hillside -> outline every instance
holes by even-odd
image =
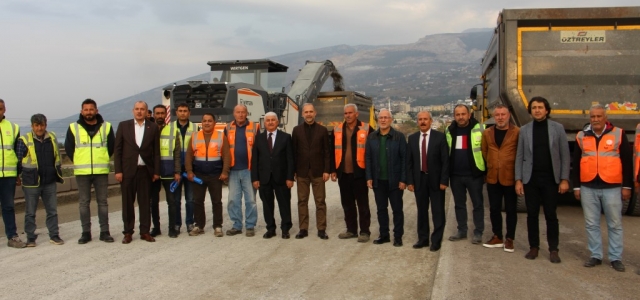
[[[425,36],[414,43],[398,45],[383,45],[379,46],[361,45],[356,46],[340,45],[275,56],[270,58],[290,67],[287,77],[288,84],[296,78],[298,70],[302,68],[307,60],[317,61],[331,59],[343,76],[346,89],[360,91],[379,101],[389,98],[392,100],[412,98],[415,105],[439,104],[466,97],[471,86],[479,82],[480,60],[491,37],[492,31],[474,29],[462,33],[440,34]],[[170,82],[132,96],[100,106],[100,112],[105,119],[115,124],[132,117],[131,110],[135,101],[142,100],[147,101],[150,106],[160,103],[162,88],[174,82]],[[77,119],[79,115],[75,114],[62,120],[49,124],[49,128],[62,136],[69,124]],[[188,80],[209,80],[209,72],[203,73],[184,79],[174,81],[182,84]]]

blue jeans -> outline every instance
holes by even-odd
[[[467,220],[467,190],[471,199],[473,210],[474,235],[482,235],[484,230],[484,204],[482,191],[484,182],[483,176],[476,177],[468,176],[451,176],[450,179],[451,190],[454,198],[456,219],[458,224],[457,228],[459,233],[466,235],[468,230]]]
[[[2,215],[4,223],[5,229],[5,233],[8,240],[18,235],[17,232],[17,228],[15,220],[15,213],[14,202],[16,182],[16,177],[0,177],[0,204],[2,211]]]
[[[583,186],[580,188],[581,200],[586,226],[586,230],[588,238],[588,248],[591,253],[591,257],[602,260],[603,256],[601,231],[600,227],[601,207],[604,212],[608,229],[608,237],[609,241],[608,248],[608,257],[610,261],[621,260],[623,248],[622,210],[621,187],[614,188],[596,189]]]
[[[185,202],[185,221],[186,225],[194,224],[194,212],[193,191],[192,182],[183,178],[180,182],[179,186],[175,189],[174,193],[174,197],[176,209],[175,226],[182,226],[181,208],[182,206],[182,189],[184,186]]]
[[[46,224],[51,238],[59,235],[57,205],[57,185],[55,182],[50,184],[41,185],[38,187],[23,187],[23,190],[25,198],[25,230],[28,239],[33,239],[37,238],[36,231],[35,215],[39,199],[41,196],[46,212]]]
[[[230,218],[233,223],[233,228],[240,230],[243,228],[242,223],[242,198],[244,194],[246,222],[245,223],[247,229],[252,229],[256,226],[257,220],[256,191],[252,186],[250,170],[246,169],[244,170],[230,170],[229,180],[228,211]]]
[[[98,215],[100,227],[100,232],[109,232],[108,207],[108,174],[93,174],[91,175],[80,175],[76,176],[76,180],[78,188],[78,199],[81,224],[83,233],[87,232],[91,234],[91,215],[90,211],[91,189],[92,184],[95,190],[96,200],[98,207]]]

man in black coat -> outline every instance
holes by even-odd
[[[291,238],[289,232],[292,226],[291,215],[291,203],[290,205],[291,193],[290,189],[293,185],[294,175],[294,160],[291,136],[285,132],[277,130],[279,122],[276,114],[272,112],[268,112],[264,119],[266,131],[257,135],[254,146],[252,150],[251,173],[251,178],[254,188],[258,189],[260,197],[263,202],[263,212],[265,220],[267,224],[267,232],[262,236],[266,239],[273,238],[276,234],[276,224],[274,216],[274,192],[277,200],[282,221],[281,226],[283,240]]]
[[[445,134],[431,129],[432,119],[431,114],[427,111],[422,111],[416,116],[420,131],[409,136],[407,160],[407,179],[409,191],[415,192],[418,220],[418,242],[412,246],[417,249],[429,246],[429,203],[431,203],[432,215],[434,226],[434,230],[431,236],[431,245],[430,250],[434,252],[440,250],[445,224],[445,193],[449,180],[449,152]]]

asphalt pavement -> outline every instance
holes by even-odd
[[[6,237],[0,238],[0,265],[5,275],[0,280],[3,290],[0,299],[170,299],[174,298],[197,299],[612,299],[636,299],[640,277],[634,273],[640,265],[640,244],[638,240],[640,217],[623,217],[625,242],[623,257],[628,272],[620,273],[610,268],[606,256],[603,265],[593,268],[584,268],[581,263],[589,258],[581,208],[577,206],[561,206],[558,210],[560,226],[560,264],[549,263],[543,214],[540,215],[541,255],[534,261],[523,258],[527,250],[526,214],[519,214],[514,254],[473,244],[469,241],[450,242],[445,238],[455,232],[456,224],[450,190],[447,194],[447,226],[441,251],[433,253],[426,249],[412,249],[411,245],[416,241],[416,209],[413,193],[404,192],[405,232],[403,247],[357,243],[355,239],[341,240],[336,237],[345,228],[337,183],[328,182],[327,187],[327,215],[329,240],[322,240],[315,236],[315,204],[310,204],[310,236],[299,241],[293,237],[298,230],[295,188],[292,192],[293,219],[292,239],[284,240],[278,236],[268,240],[261,238],[265,231],[261,202],[258,197],[258,224],[255,238],[242,235],[217,238],[213,236],[211,204],[206,198],[207,224],[204,235],[193,237],[184,232],[176,239],[169,239],[165,227],[155,243],[142,242],[136,232],[132,244],[122,245],[120,197],[110,197],[110,227],[116,242],[109,244],[99,241],[95,202],[92,206],[93,241],[85,245],[76,244],[81,232],[76,202],[59,206],[60,234],[67,244],[59,246],[48,243],[43,210],[37,212],[40,237],[36,248],[16,249],[6,247]],[[377,237],[378,226],[373,195],[370,191],[372,240]],[[224,230],[230,229],[230,221],[226,210],[227,188],[223,190]],[[491,237],[488,205],[485,209],[485,241]],[[166,204],[161,202],[161,223],[166,220]],[[24,214],[19,212],[16,219],[23,220]],[[20,238],[26,239],[19,224]],[[474,229],[470,218],[469,229]],[[276,208],[276,221],[280,217]]]

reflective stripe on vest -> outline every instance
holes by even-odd
[[[581,182],[589,182],[596,178],[597,174],[604,182],[612,184],[622,183],[622,166],[620,158],[619,148],[621,143],[623,130],[614,126],[614,130],[602,135],[596,149],[596,136],[585,136],[583,131],[579,132],[576,137],[576,141],[582,150],[582,157],[580,161],[580,178]]]
[[[38,161],[32,131],[27,134],[20,137],[27,147],[27,151],[26,155],[22,160],[22,183],[24,187],[38,187],[40,183],[40,179],[38,173]],[[52,132],[48,132],[52,142],[55,160],[54,166],[59,177],[62,178],[61,171],[61,162],[55,134]],[[31,174],[31,176],[26,176],[26,174]],[[36,179],[31,177],[38,177]]]
[[[365,154],[366,138],[368,137],[369,129],[369,124],[362,121],[362,125],[358,126],[356,148],[357,146],[356,155],[356,161],[358,166],[363,169],[365,168]],[[336,169],[339,168],[342,158],[343,147],[342,143],[343,137],[343,128],[344,122],[334,128],[334,145],[335,163]]]
[[[471,146],[473,158],[477,168],[481,171],[485,171],[485,164],[481,149],[482,136],[484,129],[484,125],[479,123],[472,128],[471,133]],[[449,154],[451,154],[452,148],[451,149],[452,141],[452,137],[447,127],[446,132],[446,138],[449,148]]]
[[[251,167],[252,147],[254,143],[254,139],[256,135],[259,131],[259,124],[247,120],[248,124],[246,125],[245,132],[246,137],[247,141],[248,163],[249,170]],[[231,157],[231,167],[235,166],[235,143],[236,125],[235,121],[230,122],[226,127],[227,131],[227,137],[229,144],[230,151]]]
[[[74,168],[74,175],[109,174],[110,161],[107,144],[108,139],[107,135],[111,128],[111,124],[107,122],[102,123],[98,129],[98,132],[91,138],[85,129],[76,122],[70,124],[71,133],[74,135],[75,149],[73,156]]]
[[[176,126],[176,122],[171,122],[162,129],[160,137],[160,174],[163,179],[172,179],[174,175],[175,171],[174,158],[173,153],[175,149],[175,145],[176,141],[181,142],[181,135],[179,130]]]
[[[220,161],[222,158],[222,154],[221,154],[223,138],[224,134],[218,131],[213,132],[208,145],[207,146],[204,134],[202,130],[194,134],[192,138],[192,147],[194,151],[194,161],[199,161],[203,162],[208,161]]]
[[[1,164],[0,177],[17,177],[17,169],[18,159],[15,153],[14,149],[15,145],[14,146],[15,141],[18,136],[19,126],[3,118],[0,122],[0,143],[2,154],[0,158],[2,160]]]
[[[635,134],[634,149],[634,182],[637,181],[640,169],[640,124],[638,124],[636,128]]]
[[[182,141],[181,149],[182,153],[186,153],[189,144],[193,133],[198,131],[195,123],[191,122],[189,122],[189,126],[188,126],[183,140]],[[178,124],[178,120],[174,121],[169,124],[172,125],[180,132],[180,127]],[[184,156],[183,154],[182,160],[182,164],[184,164]],[[182,137],[181,132],[180,135]]]

